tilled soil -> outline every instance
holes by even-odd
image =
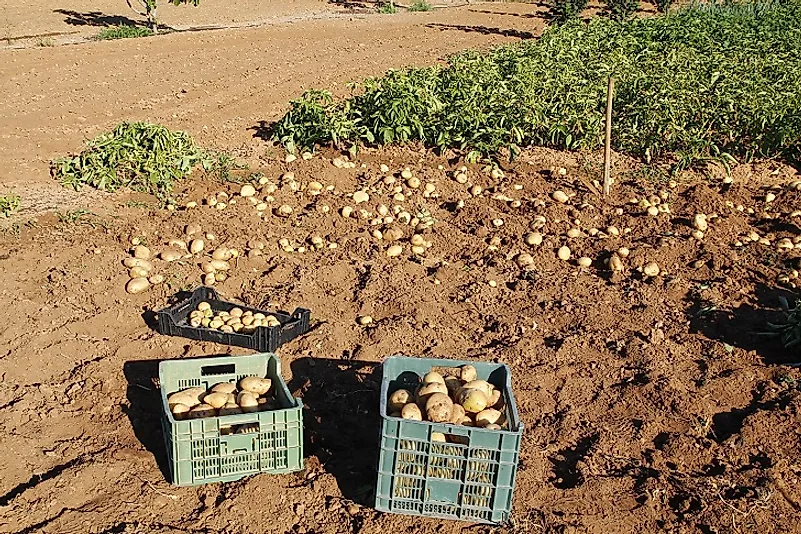
[[[798,354],[755,334],[780,317],[777,297],[794,295],[775,283],[777,275],[798,264],[799,250],[776,251],[777,239],[798,236],[797,219],[791,218],[801,196],[787,185],[799,177],[794,169],[772,163],[736,167],[731,185],[716,175],[681,174],[673,184],[660,172],[617,157],[612,198],[605,200],[593,192],[600,162],[592,155],[530,150],[495,179],[482,166],[469,166],[467,185],[452,179],[461,161],[412,148],[361,151],[354,169],[334,167],[331,152],[288,164],[279,159],[262,159],[260,167],[234,173],[234,180],[258,171],[279,185],[270,209],[286,203],[295,209],[290,217],[258,216],[254,206],[236,194],[241,185],[198,177],[180,186],[178,206],[197,200],[199,208],[166,211],[147,196],[122,192],[96,200],[89,213],[72,212],[40,217],[37,225],[2,236],[3,303],[0,361],[0,416],[6,453],[0,460],[0,532],[77,532],[462,533],[795,532],[801,515],[799,411],[801,400]],[[150,312],[167,304],[174,293],[200,283],[198,261],[155,262],[168,281],[139,296],[124,293],[128,276],[122,262],[136,236],[157,252],[192,223],[216,235],[216,242],[245,251],[247,239],[260,238],[269,244],[261,256],[238,258],[229,278],[216,287],[226,298],[277,309],[311,308],[313,330],[278,350],[291,391],[305,400],[306,472],[283,476],[255,476],[233,483],[179,489],[167,483],[156,374],[158,360],[210,354],[244,354],[244,350],[156,334]],[[519,409],[525,428],[511,523],[496,527],[385,514],[371,509],[376,475],[380,361],[392,353],[507,363]],[[435,223],[424,235],[434,244],[424,255],[388,258],[368,219],[358,216],[361,207],[374,213],[381,203],[432,216]],[[382,178],[406,167],[436,187],[434,198],[404,186],[405,201],[396,201]],[[662,193],[671,212],[652,216],[632,200]],[[286,237],[297,250],[316,235],[338,248],[285,253],[277,242]],[[602,261],[623,245],[631,250],[623,271],[613,274]],[[538,216],[546,217],[541,246],[527,246],[522,240]],[[238,201],[221,211],[203,204],[203,199],[221,189]],[[715,214],[702,240],[691,237],[694,214]],[[312,179],[335,188],[314,197],[302,190]],[[737,246],[751,230],[772,242]],[[347,194],[365,188],[371,200],[357,206]],[[653,260],[663,271],[650,279],[640,269]],[[556,250],[566,243],[574,253],[570,261],[558,260]],[[557,188],[572,196],[565,205],[550,199]],[[530,253],[534,264],[520,269],[516,256]],[[358,210],[350,219],[338,214],[346,204]],[[766,186],[773,185],[777,199],[766,204]],[[591,267],[576,267],[579,255],[593,259]],[[293,171],[299,192],[281,175]],[[368,328],[356,322],[364,314],[375,320]],[[467,192],[476,183],[485,189],[478,197]],[[580,237],[565,236],[572,227],[583,231]]]

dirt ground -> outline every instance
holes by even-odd
[[[288,100],[310,85],[342,91],[340,83],[396,66],[432,62],[451,51],[512,40],[543,25],[527,6],[491,4],[424,14],[306,21],[284,26],[165,36],[154,39],[0,51],[0,165],[3,187],[15,186],[26,207],[0,234],[0,303],[0,419],[5,453],[0,458],[0,532],[361,534],[684,533],[796,533],[801,515],[801,372],[796,354],[755,333],[779,318],[778,297],[795,295],[775,282],[778,274],[800,266],[801,250],[776,251],[778,238],[797,238],[800,192],[788,187],[799,171],[775,162],[736,166],[730,185],[719,171],[680,174],[672,184],[663,172],[617,156],[612,197],[601,199],[592,183],[601,173],[598,156],[531,149],[494,179],[482,165],[468,166],[469,185],[453,180],[460,158],[416,148],[363,150],[353,169],[335,167],[330,150],[290,163],[249,129],[278,116]],[[311,308],[314,329],[278,350],[291,391],[305,400],[306,470],[294,475],[252,477],[230,484],[179,488],[167,484],[156,377],[158,360],[213,354],[245,354],[246,350],[156,334],[149,313],[166,305],[177,291],[199,285],[201,272],[194,261],[155,264],[168,281],[139,296],[125,293],[128,275],[122,263],[136,237],[158,252],[196,223],[222,244],[244,250],[249,239],[261,238],[269,245],[261,256],[241,257],[219,290],[226,298],[275,309]],[[386,355],[400,354],[507,362],[525,429],[511,524],[494,527],[379,513],[372,509],[377,453],[380,362]],[[145,194],[66,193],[46,174],[49,159],[79,148],[80,141],[126,118],[146,118],[190,131],[203,146],[233,149],[250,168],[233,173],[236,180],[260,173],[279,185],[273,205],[288,204],[295,210],[289,218],[263,217],[238,193],[240,184],[197,175],[177,190],[178,206],[196,200],[200,207],[167,212]],[[423,256],[387,257],[368,220],[338,215],[358,188],[371,191],[365,210],[398,204],[413,212],[429,212],[436,222],[424,235],[434,244]],[[404,186],[405,201],[395,201],[383,178],[407,167],[436,187],[434,198]],[[285,253],[277,242],[286,237],[297,249],[314,235],[338,244],[336,249]],[[280,178],[290,170],[302,186],[314,180],[335,188],[314,197]],[[652,216],[632,200],[659,194],[671,212]],[[631,249],[622,272],[612,273],[603,261],[622,246]],[[215,191],[228,191],[237,202],[220,211],[202,204]],[[701,241],[690,236],[696,213],[715,214]],[[527,246],[522,239],[535,226],[545,236],[541,246]],[[663,271],[650,280],[641,269],[653,260]],[[557,188],[572,196],[564,205],[550,199]],[[573,250],[570,262],[556,258],[562,244]],[[518,266],[520,252],[532,255],[531,266]],[[356,322],[365,314],[375,319],[367,329]],[[587,268],[576,267],[579,255],[593,259]],[[515,32],[458,30],[480,26]],[[477,197],[467,191],[474,183],[486,190]],[[752,231],[771,243],[748,242]],[[767,187],[777,198],[766,203]]]

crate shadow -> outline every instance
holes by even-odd
[[[167,481],[171,481],[171,474],[169,468],[161,425],[161,403],[160,392],[158,388],[158,367],[161,360],[141,360],[139,361],[129,361],[124,364],[123,370],[127,383],[126,395],[128,402],[127,406],[123,407],[123,411],[128,418],[135,435],[142,444],[153,456],[160,470]]]
[[[290,366],[293,378],[288,387],[293,395],[301,398],[304,404],[304,433],[306,457],[315,456],[335,478],[343,497],[362,505],[373,506],[381,420],[378,409],[381,383],[380,363],[354,360],[315,358],[307,357],[293,361]]]

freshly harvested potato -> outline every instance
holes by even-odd
[[[123,264],[126,268],[141,267],[149,271],[153,270],[153,264],[149,261],[144,259],[138,258],[134,258],[130,257],[123,260]]]
[[[497,410],[502,410],[505,404],[502,394],[500,390],[495,389],[489,398],[489,402],[491,407]]]
[[[464,389],[476,389],[484,393],[488,400],[491,397],[494,386],[483,380],[474,380],[468,382],[464,385]]]
[[[217,412],[213,407],[207,404],[203,403],[194,407],[189,411],[188,416],[189,419],[195,419],[200,418],[211,417],[216,416]]]
[[[388,407],[390,412],[399,412],[404,406],[412,401],[412,394],[408,390],[404,389],[399,389],[391,394],[389,398],[389,405]]]
[[[470,382],[477,379],[477,371],[475,367],[471,365],[466,365],[461,367],[460,372],[460,378],[466,382]]]
[[[446,437],[444,433],[436,432],[432,432],[431,436],[431,440],[432,442],[445,443],[446,441]]]
[[[443,377],[439,372],[431,371],[424,376],[422,382],[423,384],[436,383],[434,382],[445,384],[445,381]]]
[[[215,260],[221,260],[226,261],[232,258],[231,250],[227,248],[223,247],[219,247],[212,252],[212,258]]]
[[[466,412],[476,414],[486,409],[488,405],[488,401],[486,395],[481,391],[477,389],[472,389],[466,388],[461,390],[457,400],[462,405]]]
[[[217,409],[221,408],[229,402],[229,394],[216,392],[213,392],[206,395],[202,399],[204,403],[212,406],[213,408]]]
[[[177,250],[173,249],[166,249],[160,253],[160,258],[164,261],[171,262],[179,260],[183,257],[183,253]]]
[[[484,427],[487,430],[500,430],[503,428],[497,424],[491,424]]]
[[[143,277],[136,277],[131,279],[130,279],[125,288],[129,294],[136,294],[141,293],[145,291],[150,288],[150,283],[147,278]]]
[[[190,411],[190,407],[182,403],[178,403],[171,406],[171,411],[175,419],[180,420],[185,418],[187,413]]]
[[[441,393],[447,395],[448,391],[444,383],[438,382],[434,382],[423,385],[418,391],[416,396],[418,404],[424,406],[430,396],[436,393]]]
[[[471,427],[475,426],[475,424],[472,418],[467,414],[465,414],[462,418],[459,424],[463,426],[467,426]]]
[[[409,403],[402,408],[401,413],[401,417],[404,419],[411,420],[422,421],[422,413],[419,406],[414,403]]]
[[[447,422],[450,418],[453,406],[453,402],[447,394],[448,393],[434,393],[428,397],[425,407],[426,411],[427,419],[432,422]]]
[[[461,388],[463,384],[461,380],[457,377],[453,376],[444,377],[444,384],[448,390],[449,394],[453,395]]]
[[[168,405],[172,406],[176,404],[183,404],[189,406],[190,408],[200,404],[205,392],[204,388],[190,388],[176,392],[168,396]]]
[[[267,394],[272,385],[272,380],[267,378],[261,378],[254,376],[249,376],[240,380],[239,386],[242,391],[250,392],[258,396]]]
[[[236,384],[229,382],[221,382],[223,383],[218,383],[214,385],[211,389],[212,392],[230,394],[234,393],[236,390]]]
[[[211,267],[218,271],[227,271],[230,269],[230,265],[228,261],[222,260],[218,260],[212,259],[209,263]]]
[[[238,394],[236,401],[241,408],[244,413],[250,413],[258,411],[259,406],[257,397],[252,393],[248,391],[243,391]]]
[[[229,402],[219,409],[219,414],[220,416],[240,414],[244,411],[234,402]]]
[[[478,413],[475,418],[476,426],[483,427],[490,425],[497,424],[502,415],[500,411],[492,408],[488,408]]]
[[[149,276],[150,271],[140,266],[136,266],[129,269],[129,274],[130,278],[140,278]]]
[[[451,414],[449,420],[450,423],[456,424],[460,424],[466,414],[464,407],[459,404],[455,403],[452,406]]]

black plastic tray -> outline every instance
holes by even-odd
[[[279,346],[309,331],[310,310],[298,307],[290,316],[284,312],[263,310],[221,300],[216,292],[212,287],[202,286],[195,289],[188,298],[157,312],[158,330],[161,334],[188,338],[200,341],[208,341],[224,344],[244,347],[260,352],[274,352]],[[213,311],[229,311],[237,306],[244,311],[248,310],[274,316],[281,324],[271,327],[263,326],[250,333],[227,333],[214,329],[202,327],[192,327],[187,321],[189,315],[202,300],[208,302]]]

